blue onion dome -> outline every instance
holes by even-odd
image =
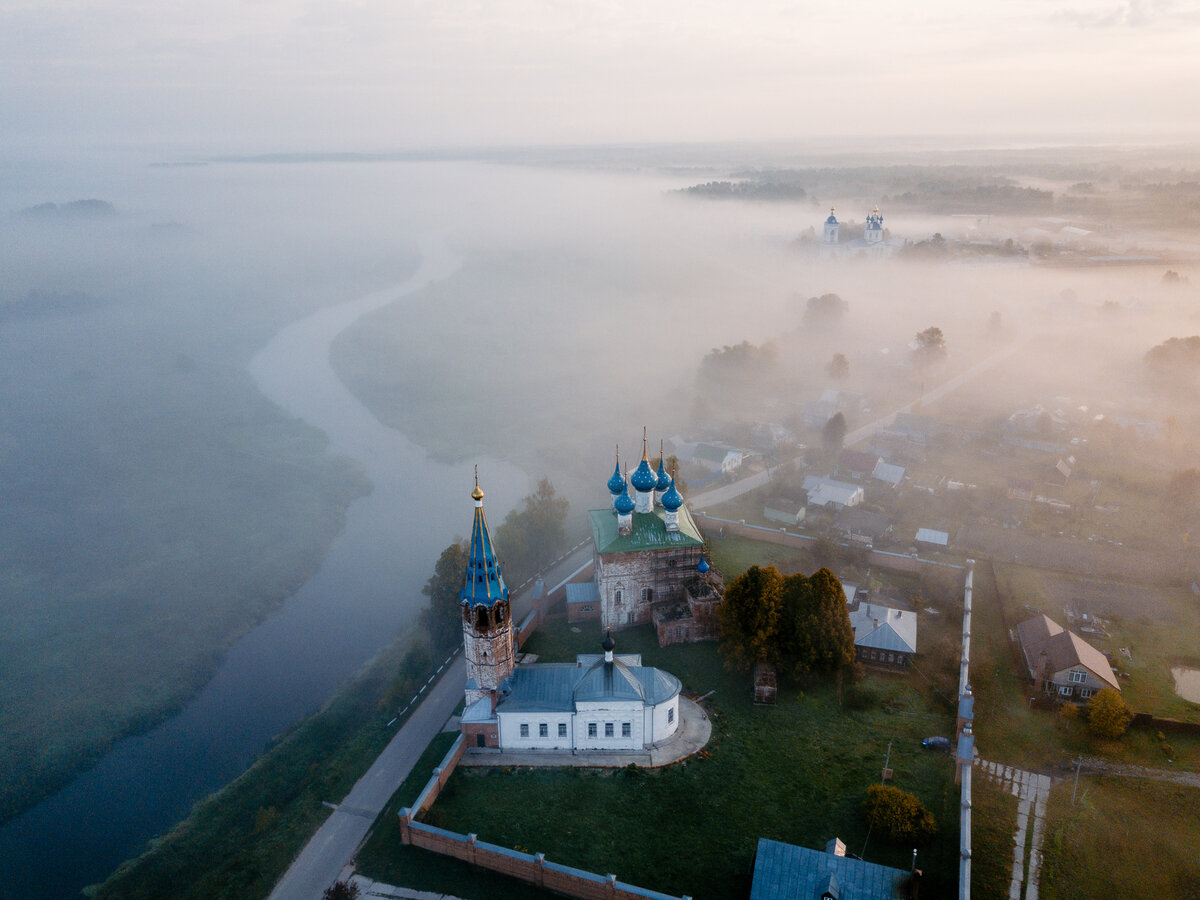
[[[637,491],[642,492],[648,492],[654,490],[657,483],[657,478],[650,466],[648,460],[644,455],[636,470],[630,478],[630,482]]]
[[[655,490],[662,492],[666,491],[670,486],[672,480],[666,471],[663,459],[660,454],[660,461],[658,469]]]
[[[619,514],[626,515],[633,512],[636,504],[630,497],[627,490],[623,490],[621,494],[615,501],[615,509]]]
[[[626,489],[626,482],[620,471],[618,460],[613,473],[607,483],[607,487],[611,494],[615,496],[623,493]]]
[[[666,510],[670,512],[676,512],[684,504],[684,499],[676,487],[674,479],[671,477],[668,489],[663,495],[661,499],[661,503]]]
[[[702,555],[700,562],[697,567],[697,571],[702,575],[707,573],[711,568],[704,557]]]
[[[825,224],[831,224],[835,225],[838,224],[837,220],[834,213],[834,208],[835,207],[831,206],[830,215],[826,220]]]

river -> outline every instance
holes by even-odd
[[[419,592],[441,550],[456,536],[470,532],[472,465],[438,463],[401,434],[380,424],[337,378],[329,363],[329,347],[335,336],[366,313],[393,302],[419,302],[420,289],[455,272],[460,264],[439,236],[423,241],[420,266],[408,281],[387,290],[328,307],[286,327],[255,355],[249,368],[261,391],[278,405],[328,434],[333,452],[352,457],[367,471],[375,489],[348,509],[346,525],[315,573],[281,608],[232,647],[214,677],[182,711],[149,732],[123,740],[95,766],[58,793],[0,829],[0,855],[5,873],[0,895],[5,900],[76,898],[83,887],[103,879],[121,862],[141,852],[147,841],[186,816],[192,805],[242,773],[276,735],[315,710],[358,668],[397,635],[422,602]],[[528,489],[529,478],[519,469],[501,461],[478,460],[492,518],[504,515]]]

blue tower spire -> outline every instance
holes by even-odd
[[[465,574],[465,583],[460,595],[460,602],[490,607],[501,601],[508,602],[508,589],[504,582],[488,528],[483,508],[484,492],[479,488],[476,468],[475,486],[471,495],[474,502],[475,511],[469,549],[469,558]]]

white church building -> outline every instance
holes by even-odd
[[[513,636],[508,596],[483,511],[483,494],[477,483],[473,492],[475,514],[463,591],[460,595],[465,658],[467,663],[466,704],[460,726],[470,746],[517,750],[623,751],[644,749],[669,738],[678,730],[680,683],[676,677],[657,668],[642,666],[639,655],[615,655],[611,632],[604,638],[602,655],[579,655],[575,663],[514,665]]]
[[[842,240],[840,232],[841,225],[838,221],[833,206],[824,224],[820,248],[823,256],[869,256],[876,257],[889,256],[901,247],[902,243],[894,240],[885,233],[882,215],[877,204],[867,217],[861,238],[855,237]]]

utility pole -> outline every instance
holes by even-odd
[[[1077,790],[1079,773],[1083,755],[1079,754],[1075,771],[1071,802],[1072,806],[1075,805],[1076,793]]]

